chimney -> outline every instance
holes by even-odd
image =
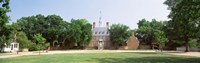
[[[109,22],[106,22],[106,27],[109,28]]]
[[[96,24],[97,23],[93,22],[93,30],[95,28]]]

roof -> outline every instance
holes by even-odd
[[[93,32],[93,36],[109,36],[108,28],[106,27],[96,27],[92,30]]]

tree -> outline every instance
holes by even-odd
[[[70,29],[69,30],[70,32],[69,33],[71,37],[70,38],[71,41],[77,43],[78,46],[81,47],[79,46],[84,46],[88,44],[89,44],[89,43],[92,38],[92,25],[89,23],[88,22],[86,19],[76,19],[78,20],[73,19],[72,18],[71,23],[69,27]]]
[[[45,24],[43,27],[45,28],[42,28],[46,31],[43,33],[44,37],[48,40],[47,41],[53,42],[54,40],[58,40],[58,42],[63,42],[62,38],[63,39],[63,37],[61,37],[61,35],[63,32],[67,32],[68,30],[68,28],[64,27],[68,25],[67,22],[63,21],[63,20],[60,16],[54,15],[49,15],[45,18],[45,22],[47,22],[47,23],[46,27]]]
[[[29,41],[25,33],[23,32],[18,32],[17,34],[17,38],[16,39],[19,44],[20,44],[20,47],[21,49],[26,48],[30,48],[31,43],[30,39]]]
[[[12,29],[12,34],[11,35],[13,39],[13,42],[17,42],[21,45],[19,46],[21,49],[25,48],[29,48],[29,47],[31,43],[30,39],[29,41],[25,33],[21,31],[21,27],[17,24],[19,23],[12,23],[11,27]]]
[[[47,43],[46,44],[46,39],[41,36],[43,35],[39,34],[36,34],[36,36],[35,34],[33,38],[36,44],[37,49],[38,47],[39,53],[40,55],[40,50],[44,50],[46,48],[51,44]]]
[[[9,35],[11,34],[11,29],[6,25],[8,22],[9,18],[6,13],[9,12],[10,12],[9,1],[10,0],[0,0],[0,47],[1,49],[7,45],[9,45],[10,41],[7,41],[11,38],[10,37]]]
[[[141,19],[143,20],[139,20],[138,25],[138,29],[136,31],[136,37],[139,39],[140,43],[140,44],[151,45],[153,37],[152,34],[151,25],[150,27],[150,22],[145,19]]]
[[[167,5],[168,5],[168,9],[171,10],[171,8],[175,7],[180,1],[183,1],[181,0],[167,0],[163,3]]]
[[[198,39],[190,39],[189,44],[190,47],[193,48],[200,48],[200,43],[198,43]]]
[[[158,43],[159,44],[159,48],[161,51],[162,53],[163,50],[164,45],[165,47],[166,42],[168,42],[168,38],[166,37],[164,32],[160,30],[154,30],[154,38]]]
[[[26,17],[21,17],[23,18],[19,19],[17,23],[21,26],[23,32],[24,31],[27,35],[30,40],[34,39],[32,37],[37,33],[41,33],[44,37],[45,39],[46,37],[47,41],[51,43],[56,40],[61,43],[66,44],[75,42],[81,44],[85,44],[89,43],[89,40],[90,42],[92,36],[91,33],[92,35],[91,26],[93,26],[86,21],[88,20],[83,19],[79,19],[75,20],[73,19],[72,18],[71,23],[69,23],[65,21],[63,21],[63,20],[60,16],[54,15],[49,15],[46,17],[40,14],[39,15]]]
[[[43,15],[39,14],[35,16],[23,17],[17,20],[17,24],[21,27],[21,30],[27,34],[28,39],[32,40],[34,35],[37,33],[41,33],[41,34],[45,32],[44,30],[45,30],[44,26],[47,26],[47,23],[45,21],[45,17]]]
[[[195,19],[198,19],[200,16],[200,11],[199,13],[200,9],[200,1],[198,0],[176,0],[172,1],[170,0],[165,1],[169,3],[164,3],[169,6],[169,8],[171,11],[168,17],[171,18],[170,23],[172,25],[172,29],[170,30],[174,30],[172,31],[176,32],[174,36],[176,36],[175,39],[176,40],[178,40],[180,42],[184,42],[186,48],[185,52],[188,52],[189,50],[189,39],[192,38],[197,38],[197,36],[195,35],[198,31],[198,27],[200,27],[200,26],[198,26],[200,22],[198,22],[200,21]]]
[[[13,40],[13,42],[16,42],[17,37],[16,36],[21,29],[17,23],[11,23],[13,24],[9,27],[12,29],[12,35],[11,33]]]
[[[33,40],[33,36],[38,33],[42,34],[45,39],[52,44],[53,44],[54,41],[58,41],[59,43],[59,45],[64,45],[62,46],[69,44],[77,43],[79,47],[80,46],[86,45],[90,42],[92,35],[92,25],[85,19],[76,19],[78,20],[73,19],[69,22],[64,21],[60,16],[56,15],[50,15],[46,16],[46,17],[40,14],[39,14],[35,16],[23,17],[17,20],[17,22],[21,28],[22,31],[26,33],[29,40]]]
[[[65,21],[63,21],[63,20],[60,16],[54,15],[49,15],[46,17],[40,14],[39,14],[35,16],[23,17],[17,20],[17,22],[21,28],[21,30],[27,34],[29,40],[33,40],[33,36],[38,33],[41,33],[46,40],[47,38],[47,42],[48,42],[52,43],[54,40],[58,40],[60,42],[65,42],[68,37],[67,35],[68,31],[68,27],[69,23]]]
[[[155,46],[151,44],[156,43],[160,44],[159,45],[159,48],[162,52],[163,48],[168,41],[168,37],[166,36],[165,29],[167,28],[165,28],[167,24],[167,21],[160,21],[160,22],[155,19],[151,19],[153,20],[151,22],[146,20],[147,19],[143,19],[139,21],[138,25],[138,29],[136,31],[136,35],[137,33],[136,37],[138,37],[138,40],[139,38],[141,44],[150,45]]]
[[[114,43],[118,45],[124,45],[132,34],[132,33],[128,26],[121,24],[114,24],[110,27],[109,31],[110,35],[110,40]]]

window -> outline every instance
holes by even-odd
[[[107,44],[106,40],[104,43],[104,47],[106,47],[106,42]]]
[[[94,33],[97,34],[97,32]]]
[[[14,48],[16,48],[16,45],[14,43]]]
[[[101,33],[104,34],[104,32]]]
[[[17,44],[14,44],[14,48],[17,48]]]
[[[101,32],[98,33],[101,34]]]

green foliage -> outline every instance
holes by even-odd
[[[167,5],[168,5],[168,9],[171,10],[171,8],[175,7],[180,1],[183,1],[181,0],[167,0],[163,3]]]
[[[17,34],[17,41],[20,45],[20,48],[23,48],[21,49],[26,48],[30,48],[31,43],[30,39],[29,41],[25,33],[24,32],[20,32],[18,33]]]
[[[36,43],[30,43],[29,50],[30,51],[38,51],[39,49],[35,46],[37,46]]]
[[[91,32],[92,26],[86,19],[76,19],[78,20],[72,19],[70,23],[63,20],[60,16],[54,15],[50,15],[46,16],[46,17],[40,14],[39,14],[35,16],[23,17],[18,20],[17,19],[17,23],[20,26],[22,31],[26,33],[29,40],[33,40],[33,36],[38,33],[41,33],[46,40],[51,43],[56,40],[56,41],[64,43],[64,45],[74,43],[78,43],[80,47],[80,45],[86,45],[90,42],[92,35],[92,30]]]
[[[33,38],[32,37],[37,33],[41,33],[46,32],[43,30],[47,30],[43,27],[46,26],[46,28],[48,23],[45,22],[45,17],[43,15],[39,14],[40,15],[25,17],[23,17],[17,20],[17,24],[19,24],[19,27],[20,25],[22,31],[26,33],[28,38],[32,40]]]
[[[71,22],[70,26],[68,27],[70,27],[69,30],[70,32],[69,33],[71,37],[70,38],[71,41],[77,43],[79,47],[80,46],[83,46],[89,44],[89,43],[92,38],[91,39],[92,35],[92,25],[85,19],[76,19],[78,20],[72,19]]]
[[[164,31],[166,30],[164,30],[166,23],[166,21],[162,21],[162,23],[160,20],[160,22],[154,19],[153,18],[151,22],[144,19],[143,19],[139,21],[138,25],[138,29],[136,30],[136,34],[138,35],[136,35],[140,41],[141,44],[144,44],[151,45],[153,42],[154,41],[159,44],[159,45],[162,51],[163,46],[164,47],[166,43],[167,41],[168,43],[168,38],[165,33]]]
[[[11,0],[0,0],[0,48],[2,48],[6,46],[5,44],[9,45],[7,44],[11,43],[9,42],[10,36],[12,30],[8,27],[7,23],[8,23],[9,18],[6,13],[10,11],[9,5],[9,1]]]
[[[9,41],[6,37],[5,35],[4,35],[0,37],[0,41],[1,47],[6,47],[4,46],[9,45]]]
[[[12,32],[11,37],[12,35],[13,42],[17,42],[21,45],[19,46],[21,49],[25,48],[29,48],[31,43],[31,42],[32,41],[28,40],[27,36],[24,32],[20,31],[21,29],[21,28],[18,23],[12,23],[11,28],[12,28]]]
[[[196,42],[199,40],[195,39],[190,39],[189,44],[190,47],[193,48],[200,48],[200,43]]]
[[[169,41],[167,37],[166,37],[164,32],[160,30],[154,30],[153,36],[156,41],[157,41],[159,45],[159,49],[161,50],[162,53],[163,48],[168,41]]]
[[[47,48],[50,44],[48,43],[46,43],[46,39],[41,36],[43,35],[39,34],[36,34],[33,38],[36,44],[37,51],[38,50],[43,50]]]
[[[152,34],[151,29],[150,22],[144,19],[143,19],[139,21],[138,24],[138,29],[136,31],[136,37],[140,40],[140,44],[151,44],[152,38]]]
[[[168,5],[171,11],[169,15],[169,18],[171,18],[170,22],[172,29],[170,29],[174,31],[174,33],[173,33],[175,37],[174,36],[175,40],[178,40],[185,43],[186,48],[186,52],[190,50],[188,50],[189,46],[189,38],[197,38],[196,34],[199,30],[199,25],[200,20],[195,20],[198,19],[200,16],[200,11],[199,13],[200,9],[200,1],[196,0],[177,0],[171,1],[173,0],[166,0],[168,1],[165,1],[169,3],[164,3]]]
[[[128,26],[121,24],[114,24],[110,27],[109,31],[110,35],[110,40],[114,43],[115,43],[119,45],[123,45],[125,42],[126,44],[126,42],[132,34],[132,33]]]
[[[0,29],[2,32],[2,28],[6,27],[6,23],[8,23],[8,21],[9,17],[5,14],[10,11],[9,4],[9,0],[0,0]]]
[[[161,45],[162,43],[162,47],[167,41],[168,43],[168,39],[165,35],[163,31],[159,30],[155,30],[154,32],[154,36],[155,40],[159,42]]]
[[[68,24],[69,26],[68,22],[63,21],[63,20],[60,16],[54,15],[49,15],[46,17],[40,14],[39,14],[35,16],[23,17],[17,21],[17,22],[21,28],[21,30],[27,34],[28,38],[28,39],[33,40],[33,36],[38,33],[41,33],[44,37],[45,38],[46,38],[48,42],[53,42],[54,40],[58,40],[60,42],[65,42],[65,41],[68,37],[67,32],[68,34]]]
[[[160,22],[154,19],[153,18],[151,22],[146,20],[147,19],[143,19],[139,21],[138,25],[138,29],[136,31],[136,37],[137,35],[138,39],[141,39],[142,44],[144,41],[144,44],[151,44],[153,40],[154,38],[155,40],[155,37],[159,36],[155,34],[158,34],[156,33],[164,34],[165,36],[163,28],[165,27],[165,21]]]

